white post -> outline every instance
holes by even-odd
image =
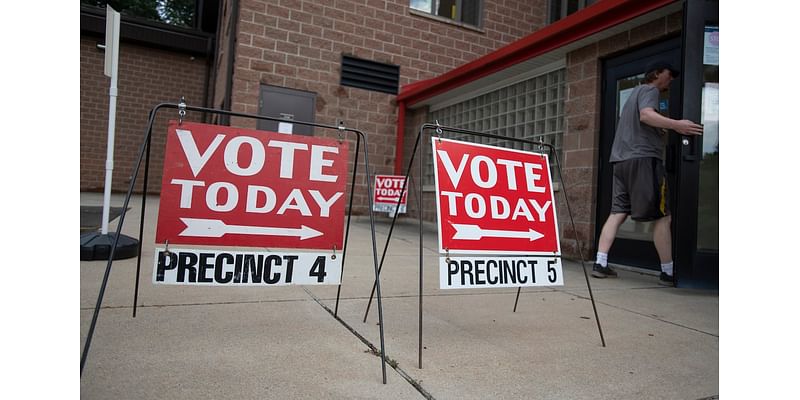
[[[107,158],[105,168],[105,182],[101,234],[106,235],[108,231],[110,208],[110,201],[112,181],[115,125],[117,89],[117,78],[119,46],[119,32],[120,14],[107,5],[105,47],[105,58],[104,73],[111,78],[111,83],[109,93],[109,114],[108,131]]]

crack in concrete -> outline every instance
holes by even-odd
[[[325,310],[336,320],[368,347],[371,354],[380,357],[380,350],[362,335],[338,316],[318,298],[315,295],[305,288],[303,288],[309,296]],[[419,381],[415,380],[398,365],[397,362],[386,355],[386,363],[410,384],[426,399],[431,400],[435,400],[435,398],[426,390],[422,387]]]

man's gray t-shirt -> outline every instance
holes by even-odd
[[[617,162],[635,158],[652,157],[663,159],[663,151],[665,144],[663,137],[659,130],[640,121],[640,110],[649,107],[658,111],[659,91],[656,87],[648,84],[644,84],[634,88],[622,109],[611,151],[610,162]]]

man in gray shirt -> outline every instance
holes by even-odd
[[[670,286],[674,285],[671,245],[671,219],[667,197],[666,175],[663,164],[666,130],[670,129],[682,135],[702,135],[703,127],[689,120],[675,120],[661,115],[658,111],[659,93],[667,90],[672,80],[681,73],[668,63],[660,61],[647,65],[644,83],[633,90],[623,107],[617,127],[610,158],[613,168],[612,202],[611,213],[604,225],[599,238],[597,258],[591,275],[597,278],[616,277],[617,273],[607,265],[608,252],[620,226],[629,216],[636,221],[654,221],[653,240],[662,265],[659,283]]]

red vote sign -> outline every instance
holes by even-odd
[[[403,191],[405,176],[389,175],[375,175],[374,179],[373,196],[373,211],[386,212],[394,212],[396,207],[399,213],[405,213],[407,204],[407,196],[409,188],[406,186]],[[401,190],[403,195],[401,199],[400,195]],[[398,207],[398,199],[400,201]]]
[[[457,141],[433,137],[432,141],[434,161],[440,253],[475,253],[546,255],[560,255],[560,246],[551,177],[547,155],[492,146]]]
[[[322,249],[342,249],[343,243],[346,175],[348,163],[348,144],[332,139],[311,137],[196,123],[171,121],[168,128],[156,238],[157,243],[277,248]]]

